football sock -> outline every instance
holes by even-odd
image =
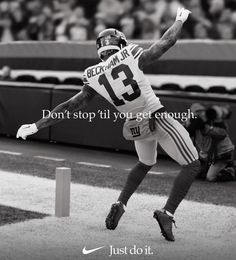
[[[126,183],[118,199],[118,201],[122,202],[126,206],[129,199],[138,187],[148,172],[152,167],[144,164],[140,162],[138,162],[135,166],[130,172],[127,179]]]
[[[180,203],[186,195],[189,189],[195,178],[199,172],[200,167],[200,163],[199,160],[197,160],[187,165],[183,166],[182,165],[182,169],[176,178],[173,184],[171,192],[166,204],[164,207],[164,209],[172,214],[174,214],[175,211]]]
[[[162,209],[162,212],[168,215],[169,216],[173,217],[173,214],[168,211],[164,209]]]

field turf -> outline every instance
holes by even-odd
[[[73,161],[67,160],[63,162],[55,162],[24,155],[19,156],[0,154],[0,169],[12,172],[37,176],[51,179],[55,179],[55,167],[70,167],[72,170],[72,182],[94,186],[111,188],[120,190],[123,186],[127,176],[128,172],[117,168],[99,168],[91,166],[80,165]],[[214,183],[210,183],[203,181],[196,180],[192,186],[190,191],[186,198],[188,200],[222,205],[235,207],[236,189],[236,182]],[[153,175],[149,174],[145,179],[137,191],[139,193],[144,193],[162,195],[168,195],[174,178],[168,174],[158,175]]]

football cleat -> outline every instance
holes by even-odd
[[[123,204],[121,202],[117,202],[113,204],[112,205],[110,211],[107,217],[105,222],[106,224],[106,228],[114,231],[118,224],[120,219],[124,213],[125,212]]]
[[[157,221],[160,227],[162,235],[163,235],[166,240],[171,241],[175,241],[174,234],[173,236],[172,229],[172,223],[176,224],[175,223],[174,219],[166,213],[158,210],[155,211],[153,216]]]

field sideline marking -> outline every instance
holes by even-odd
[[[100,164],[87,162],[77,162],[75,163],[88,166],[92,166],[104,168],[111,168],[111,165]]]
[[[158,175],[162,175],[166,173],[164,172],[150,171],[149,170],[148,174]]]
[[[65,159],[59,158],[50,157],[44,156],[33,156],[36,158],[48,160],[56,161],[60,162],[61,161],[65,161]]]
[[[18,155],[18,156],[22,155],[22,153],[14,152],[9,151],[5,150],[0,150],[0,153],[5,154],[14,155]]]
[[[158,175],[162,175],[166,173],[164,172],[150,171],[149,170],[148,174]],[[127,169],[124,170],[126,171],[131,171],[131,168],[127,168]]]

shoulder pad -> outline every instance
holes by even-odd
[[[139,57],[143,52],[143,48],[136,44],[131,43],[131,44],[128,45],[128,47],[132,54],[135,59]]]

